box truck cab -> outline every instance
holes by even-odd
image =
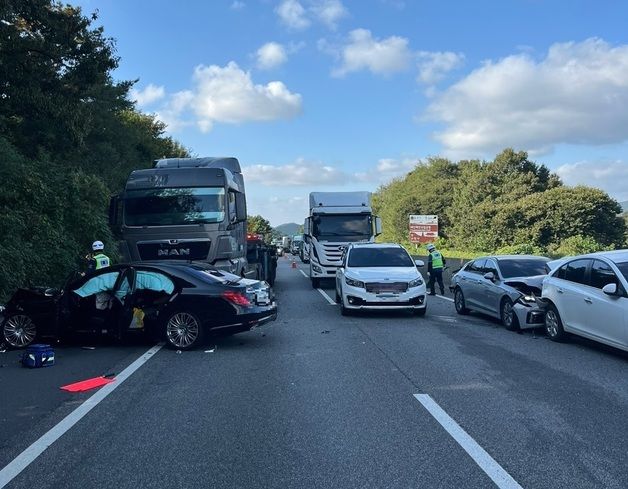
[[[334,278],[337,268],[341,265],[344,248],[351,242],[373,242],[376,236],[381,233],[381,219],[373,214],[371,203],[371,193],[363,191],[355,192],[312,192],[309,196],[309,215],[304,222],[304,234],[309,253],[310,265],[310,276],[313,288],[319,288],[321,278]]]
[[[244,180],[238,160],[232,157],[207,158],[175,158],[156,160],[153,168],[133,171],[126,182],[124,192],[112,198],[110,209],[110,223],[120,240],[121,252],[125,261],[169,260],[195,260],[207,262],[216,267],[237,275],[273,281],[276,258],[262,261],[272,263],[268,270],[247,260],[247,253],[251,247],[247,241],[247,216]],[[255,246],[258,255],[260,246]]]

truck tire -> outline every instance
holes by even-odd
[[[311,280],[312,288],[316,289],[320,288],[320,278],[311,278]]]

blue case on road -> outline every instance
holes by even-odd
[[[27,347],[26,351],[23,353],[21,362],[24,367],[34,368],[45,367],[54,365],[54,350],[50,345],[44,344],[34,344]]]

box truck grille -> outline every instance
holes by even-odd
[[[206,260],[210,249],[210,240],[199,240],[197,241],[179,241],[175,244],[164,242],[138,243],[138,250],[141,260],[181,259],[182,260]]]
[[[399,293],[407,291],[408,285],[406,282],[391,282],[389,283],[366,283],[365,286],[367,292],[376,293]]]

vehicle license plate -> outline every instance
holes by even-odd
[[[256,294],[256,302],[259,304],[267,304],[270,302],[269,297],[269,295],[267,291],[261,291]]]

